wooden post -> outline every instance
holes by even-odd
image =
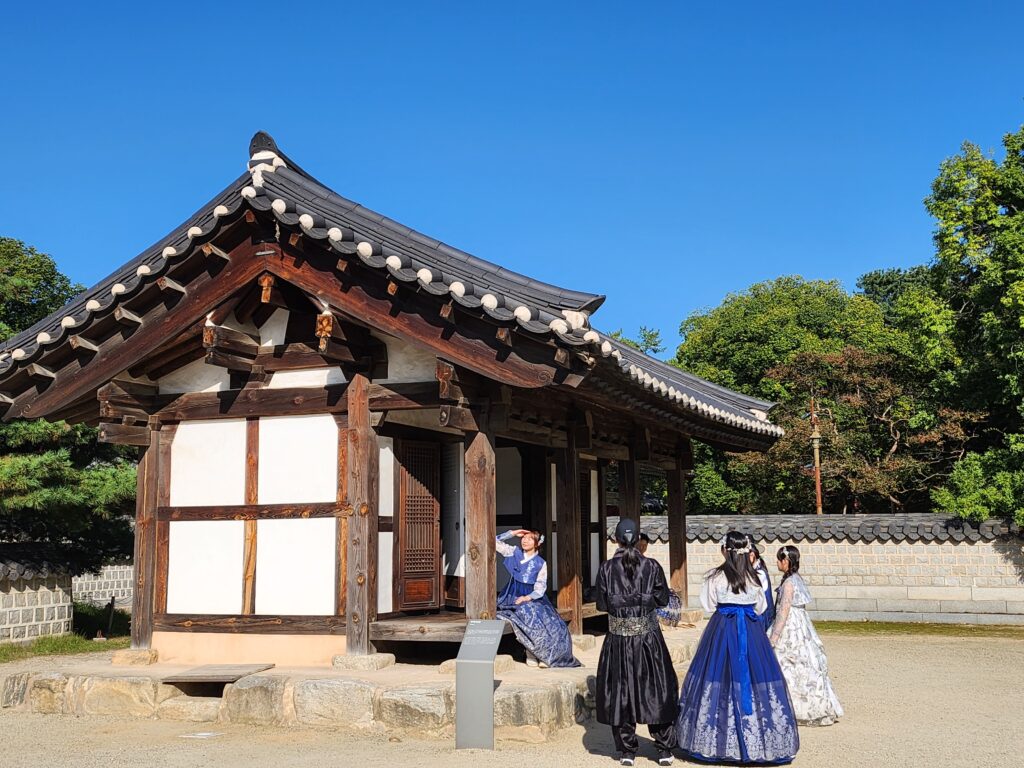
[[[160,432],[158,428],[150,430],[150,445],[143,449],[137,472],[137,488],[134,554],[134,585],[131,627],[131,647],[138,649],[151,648],[154,600],[156,581],[156,507],[159,477]]]
[[[257,520],[245,520],[244,525],[243,568],[243,590],[242,613],[247,615],[255,613],[255,582],[257,543]],[[249,505],[257,505],[258,499],[259,418],[248,418],[246,424],[246,463],[245,486],[245,503]]]
[[[337,517],[336,544],[336,577],[335,594],[336,598],[335,615],[342,616],[346,615],[347,595],[347,559],[349,524],[350,516]],[[334,418],[338,429],[338,472],[336,500],[340,503],[346,503],[348,499],[348,422],[346,414],[336,414]]]
[[[632,458],[618,462],[619,482],[619,510],[620,518],[633,519],[639,526],[640,520],[640,491],[639,462]]]
[[[571,634],[582,634],[581,539],[581,518],[579,492],[579,466],[576,446],[575,431],[571,426],[567,431],[567,447],[558,453],[556,464],[558,549],[558,591],[557,598],[558,608],[570,610],[569,626]]]
[[[167,591],[169,572],[169,544],[170,522],[165,520],[156,520],[156,531],[155,580],[153,614],[165,614],[167,607]],[[160,445],[158,455],[158,472],[156,507],[170,506],[170,489],[172,461],[172,445],[178,426],[177,424],[165,424],[160,427]]]
[[[496,557],[495,546],[496,524],[496,498],[495,443],[489,428],[488,414],[484,411],[478,421],[479,431],[466,433],[465,442],[465,475],[466,551],[467,555],[466,576],[466,616],[471,619],[494,619],[496,615]]]
[[[376,435],[370,425],[370,417],[368,391],[369,383],[365,374],[354,374],[346,389],[348,408],[347,480],[348,500],[353,510],[348,529],[347,584],[346,653],[353,655],[365,655],[375,651],[370,639],[370,624],[376,619],[376,603],[375,576],[377,556],[379,457]]]
[[[670,588],[676,591],[682,601],[684,609],[688,607],[687,544],[686,535],[686,499],[687,479],[693,463],[691,442],[687,439],[681,441],[677,449],[675,467],[666,472],[667,480],[668,526],[670,571],[669,582]]]

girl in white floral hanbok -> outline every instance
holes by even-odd
[[[828,675],[828,664],[823,645],[806,611],[806,607],[811,597],[805,582],[799,574],[799,550],[792,546],[784,546],[777,552],[778,566],[784,577],[777,590],[775,619],[770,632],[770,640],[786,680],[797,721],[804,725],[831,725],[844,714]]]

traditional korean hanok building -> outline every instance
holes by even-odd
[[[639,465],[646,463],[667,470],[673,536],[672,582],[685,593],[684,489],[692,438],[733,451],[766,450],[782,431],[766,419],[771,404],[732,392],[643,355],[593,329],[590,319],[605,297],[545,284],[446,245],[335,194],[288,158],[265,133],[253,138],[246,170],[181,226],[50,317],[4,344],[0,358],[0,405],[5,420],[43,417],[99,425],[102,440],[141,447],[136,525],[133,645],[158,649],[162,660],[324,663],[337,653],[367,654],[384,640],[458,640],[468,618],[494,616],[496,599],[495,532],[520,526],[544,530],[557,605],[575,633],[581,631],[584,593],[604,556],[604,474],[610,461],[617,464],[620,513],[639,516]]]

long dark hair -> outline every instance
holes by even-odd
[[[760,586],[760,580],[748,556],[750,550],[747,540],[747,535],[736,531],[729,531],[722,546],[723,550],[724,562],[713,571],[724,573],[734,594],[741,594],[749,585]]]
[[[779,586],[781,588],[782,585],[790,576],[799,572],[800,562],[800,555],[799,551],[795,546],[785,545],[778,550],[777,554],[777,558],[780,562],[784,559],[788,560],[789,566],[787,570],[784,574]]]
[[[640,534],[634,521],[622,519],[616,529],[616,539],[622,550],[621,560],[628,580],[633,581],[638,567],[643,557],[637,548]]]

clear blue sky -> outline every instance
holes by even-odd
[[[658,327],[674,351],[682,318],[758,281],[785,274],[839,279],[850,289],[865,270],[924,262],[931,255],[931,224],[921,204],[939,163],[967,138],[997,153],[1001,136],[1024,122],[1023,3],[879,3],[765,2],[265,3],[18,3],[5,8],[0,26],[0,235],[16,237],[50,253],[73,280],[91,284],[165,234],[243,169],[251,133],[266,129],[295,160],[339,193],[472,253],[545,280],[610,296],[594,320],[601,329]]]

